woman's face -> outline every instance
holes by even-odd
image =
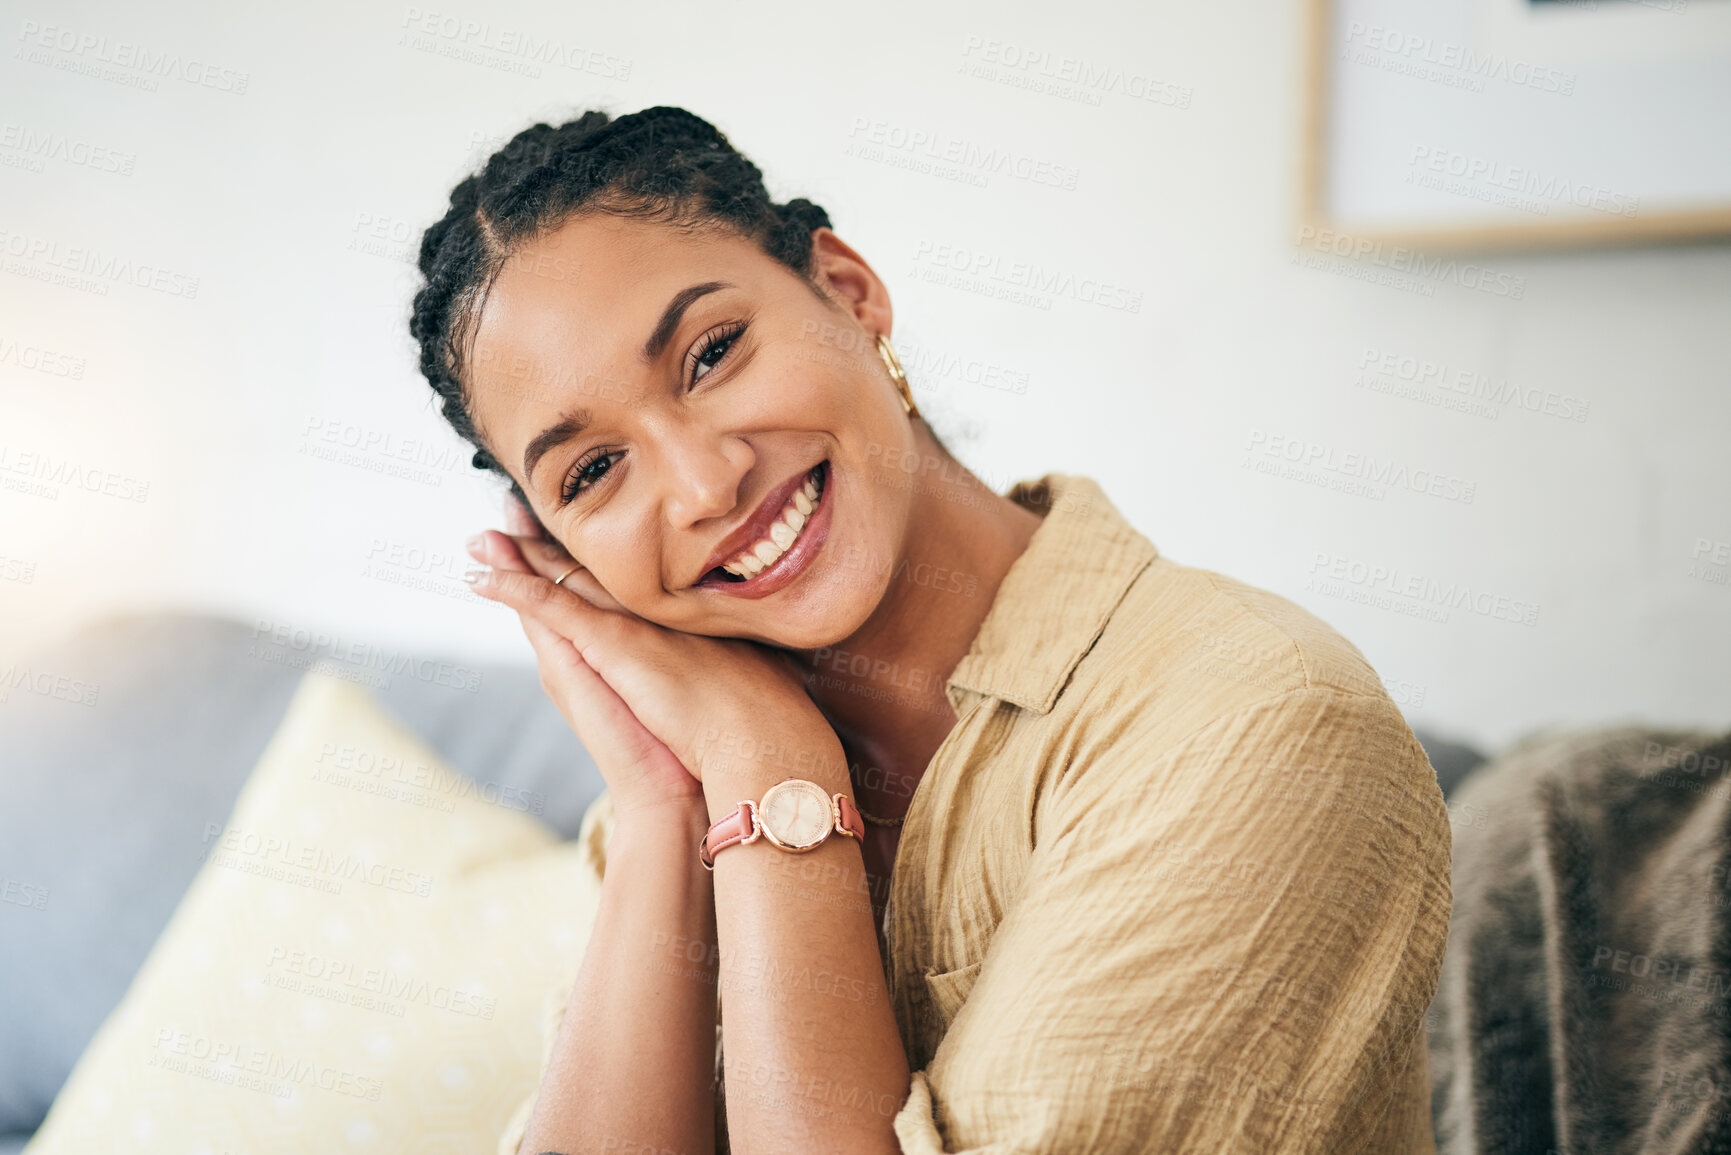
[[[595,214],[576,218],[515,252],[491,287],[469,349],[470,404],[487,448],[521,485],[541,523],[629,611],[671,629],[804,648],[833,644],[858,630],[882,600],[908,532],[913,494],[903,467],[919,443],[875,347],[875,335],[891,331],[886,289],[862,259],[825,228],[814,234],[814,278],[835,297],[830,303],[746,238],[724,233],[693,235],[659,223]]]

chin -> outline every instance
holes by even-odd
[[[813,650],[830,648],[850,637],[856,632],[857,628],[833,628],[821,623],[814,623],[811,629],[800,629],[797,622],[777,626],[773,636],[757,639],[767,644],[790,650]]]
[[[735,637],[792,650],[808,650],[832,647],[857,633],[873,615],[887,588],[887,579],[868,587],[848,583],[816,582],[812,589],[799,591],[800,597],[783,602],[780,598],[767,599],[724,621],[713,621],[695,629],[692,624],[671,627],[718,637]],[[756,630],[746,623],[751,618],[763,624]]]
[[[787,591],[801,596],[775,609],[768,628],[775,636],[774,643],[791,649],[815,649],[834,646],[857,634],[878,611],[888,593],[892,578],[888,573],[867,577],[837,567],[825,573],[808,575],[817,579],[807,588]]]

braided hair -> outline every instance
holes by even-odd
[[[515,251],[583,210],[663,222],[690,230],[721,227],[743,235],[810,284],[811,233],[831,223],[824,209],[801,197],[779,205],[769,199],[760,170],[731,146],[724,134],[702,118],[678,107],[658,106],[615,118],[594,110],[556,127],[542,122],[520,132],[452,190],[448,211],[422,235],[418,264],[424,283],[413,299],[410,329],[420,348],[420,369],[442,402],[442,413],[459,435],[476,447],[472,466],[499,474],[528,509],[527,496],[483,444],[467,397],[463,374],[470,340],[490,286]]]

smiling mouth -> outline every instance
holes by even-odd
[[[746,583],[771,570],[807,536],[812,519],[823,502],[829,462],[825,461],[812,468],[777,515],[764,536],[726,562],[708,571],[699,584],[721,582],[738,585]]]

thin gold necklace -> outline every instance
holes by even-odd
[[[850,783],[854,788],[854,806],[868,824],[885,827],[900,827],[904,822],[906,817],[884,818],[866,812],[858,803],[859,788],[857,783],[853,781],[853,764],[850,760],[848,764]]]
[[[852,768],[850,764],[850,785],[853,785],[855,794],[854,803],[855,808],[866,822],[873,825],[885,827],[899,827],[905,822],[905,816],[893,818],[884,818],[868,813],[859,805],[858,800],[859,789],[857,784],[852,782]]]

